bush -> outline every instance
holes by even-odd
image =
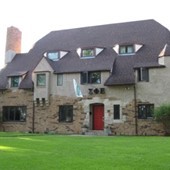
[[[159,107],[155,109],[154,110],[154,116],[156,120],[164,122],[165,121],[170,121],[170,104],[164,104]]]
[[[157,121],[162,122],[164,126],[165,134],[166,136],[170,136],[170,104],[164,104],[154,110],[154,116]]]

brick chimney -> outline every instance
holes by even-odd
[[[6,64],[10,63],[13,59],[16,53],[20,53],[21,51],[21,39],[22,33],[18,28],[11,26],[12,27],[8,27],[7,30],[6,42],[5,57],[5,64]]]

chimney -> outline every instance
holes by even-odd
[[[12,27],[8,27],[7,30],[6,42],[5,57],[5,64],[6,64],[10,63],[13,59],[16,53],[20,53],[21,51],[21,39],[22,33],[18,28],[11,26]]]

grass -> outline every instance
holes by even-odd
[[[35,135],[29,136],[21,134],[14,134],[0,133],[0,169],[5,170],[56,170],[54,169],[61,170],[160,170],[170,170],[170,137],[121,137],[77,136],[44,135]]]

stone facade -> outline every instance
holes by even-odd
[[[1,125],[1,131],[20,131],[25,132],[48,133],[71,134],[82,134],[82,125],[86,123],[89,125],[89,130],[93,130],[92,123],[92,118],[90,114],[91,110],[91,105],[97,103],[102,103],[104,106],[104,127],[110,127],[110,135],[164,135],[163,125],[158,123],[152,119],[136,119],[135,115],[135,105],[134,100],[130,102],[124,106],[121,106],[121,120],[114,121],[113,116],[113,104],[121,104],[120,100],[115,100],[115,98],[109,98],[92,96],[91,98],[80,98],[61,96],[50,96],[50,104],[46,106],[45,104],[42,106],[39,105],[35,106],[33,104],[33,92],[29,91],[18,90],[16,91],[7,91],[1,94],[0,100],[1,106],[27,106],[27,116],[25,122],[3,122]],[[73,122],[67,123],[59,122],[59,105],[73,105]],[[33,111],[34,113],[34,122],[33,119]],[[139,100],[136,102],[141,103]]]
[[[72,98],[59,96],[54,96],[50,98],[50,106],[39,106],[35,107],[35,127],[34,131],[37,132],[50,132],[68,134],[73,133],[80,134],[81,132],[81,128],[85,117],[85,113],[83,112],[83,108],[81,103],[80,102],[81,100],[76,98]],[[62,105],[73,105],[73,122],[67,123],[63,122],[59,122],[59,106],[61,106]]]
[[[136,112],[138,111],[137,105],[143,102],[139,101],[136,104],[136,111],[135,108],[135,103],[133,100],[132,102],[126,105],[122,110],[122,115],[126,117],[124,122],[123,123],[111,124],[109,125],[111,129],[111,133],[114,135],[145,135],[143,136],[152,135],[165,135],[165,131],[163,127],[163,124],[156,122],[153,118],[147,119],[138,119],[138,117],[135,117],[139,114],[137,113],[135,114],[135,110]]]
[[[22,122],[2,122],[0,131],[10,131],[27,132],[32,131],[32,122],[33,104],[33,92],[29,90],[7,90],[9,91],[5,91],[1,92],[0,97],[0,109],[1,116],[3,111],[3,106],[26,106],[27,110],[26,119],[26,121]]]

